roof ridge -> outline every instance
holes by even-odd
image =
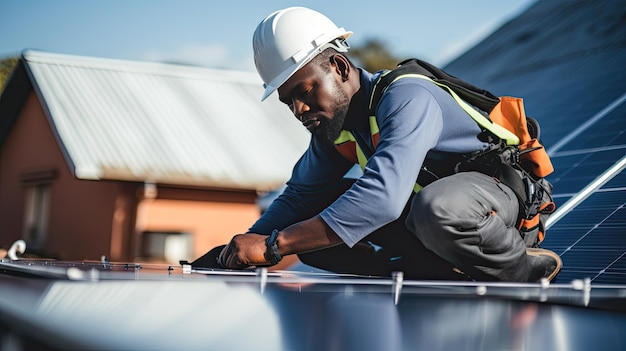
[[[216,81],[224,81],[262,85],[261,80],[255,72],[226,69],[218,69],[214,68],[181,64],[157,62],[129,60],[113,58],[106,58],[76,55],[63,54],[29,49],[22,52],[22,58],[28,64],[40,64],[56,65],[124,72],[134,72],[162,76],[183,77],[199,79],[201,78]]]

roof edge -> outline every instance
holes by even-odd
[[[46,64],[69,65],[80,67],[98,68],[106,70],[123,71],[123,67],[132,68],[133,72],[138,72],[163,75],[168,76],[196,78],[200,75],[216,81],[232,81],[235,77],[237,82],[247,84],[262,85],[261,79],[255,72],[223,69],[219,69],[190,65],[145,61],[118,59],[65,54],[56,53],[33,49],[25,49],[22,53],[23,59],[28,63],[41,63]]]
[[[0,148],[8,136],[12,128],[30,93],[33,89],[33,85],[26,70],[25,64],[22,58],[20,58],[7,81],[3,90],[0,94],[0,125]]]

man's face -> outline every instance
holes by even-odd
[[[326,137],[331,143],[339,136],[348,110],[350,99],[341,85],[342,81],[341,76],[331,64],[331,69],[327,72],[318,64],[313,61],[302,68],[286,81],[278,90],[280,100],[287,105],[307,129],[316,137]]]

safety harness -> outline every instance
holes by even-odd
[[[447,73],[436,67],[418,59],[402,61],[396,69],[383,72],[375,83],[368,106],[369,114],[369,125],[372,143],[375,150],[379,140],[379,129],[375,115],[378,102],[390,84],[400,79],[411,77],[430,81],[448,92],[465,112],[479,125],[482,131],[477,137],[490,145],[487,149],[467,154],[454,155],[443,161],[426,159],[423,164],[414,187],[414,192],[418,192],[424,187],[436,180],[462,171],[478,171],[495,178],[511,188],[515,193],[520,205],[518,229],[528,246],[537,246],[544,238],[543,220],[556,209],[551,197],[551,185],[543,178],[553,172],[553,167],[545,150],[539,141],[539,126],[536,120],[526,117],[522,99],[511,97],[497,97],[485,90],[476,87]],[[364,171],[369,155],[362,149],[367,147],[363,141],[359,142],[353,133],[344,129],[335,141],[335,147],[347,160],[359,164]],[[488,116],[480,112],[476,108],[486,112]]]

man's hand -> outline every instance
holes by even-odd
[[[243,269],[252,266],[265,266],[270,264],[265,257],[266,248],[265,241],[268,236],[252,233],[234,235],[230,242],[221,252],[217,261],[225,268],[236,269]]]
[[[341,239],[318,215],[309,219],[294,224],[280,231],[277,240],[278,247],[282,256],[312,251],[326,248],[338,245],[343,243]],[[220,253],[218,259],[218,263],[224,268],[239,269],[243,269],[253,266],[269,266],[271,263],[265,259],[266,247],[265,241],[269,236],[253,233],[235,235],[230,242]]]

